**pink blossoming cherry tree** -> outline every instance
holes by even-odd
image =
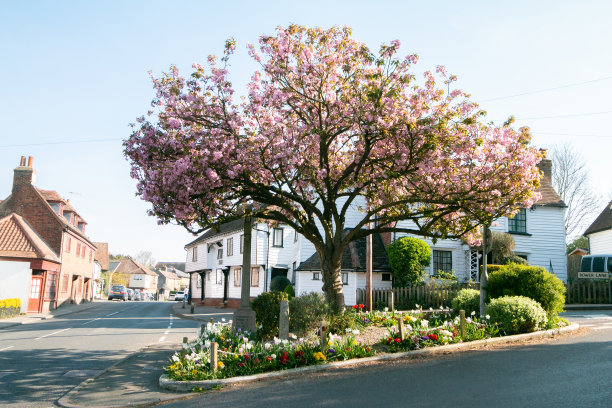
[[[396,231],[436,238],[466,237],[477,239],[478,226],[532,204],[537,198],[539,153],[530,144],[529,130],[514,131],[509,124],[499,127],[483,123],[484,112],[462,91],[449,88],[454,79],[440,66],[435,73],[427,72],[419,83],[410,71],[418,56],[398,57],[399,40],[382,46],[377,54],[351,36],[350,28],[319,29],[293,25],[277,29],[276,35],[261,37],[257,48],[249,44],[249,53],[261,68],[253,74],[244,99],[236,98],[228,76],[228,63],[236,43],[228,39],[222,60],[210,56],[206,67],[195,63],[190,77],[181,77],[175,67],[152,82],[157,93],[148,116],[139,118],[130,137],[124,142],[125,154],[132,166],[131,174],[138,182],[138,195],[153,205],[150,211],[162,223],[176,222],[195,234],[246,215],[291,226],[313,244],[320,258],[324,291],[329,302],[340,312],[345,307],[340,270],[342,250],[351,242],[370,234]],[[347,213],[358,207],[362,215],[357,225],[346,226]]]

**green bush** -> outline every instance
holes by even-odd
[[[251,305],[256,314],[257,330],[257,334],[260,338],[265,339],[278,335],[279,326],[280,304],[281,300],[288,300],[288,295],[283,292],[264,292],[255,298],[251,303]]]
[[[294,298],[295,296],[295,291],[292,285],[287,285],[284,289],[283,291],[288,294],[288,296],[290,300]]]
[[[288,285],[292,285],[289,279],[283,276],[277,276],[273,278],[272,277],[270,284],[270,290],[273,291],[280,291],[278,292],[284,291],[284,290]]]
[[[329,311],[329,308],[323,295],[312,291],[311,293],[303,294],[290,300],[290,330],[295,334],[301,337],[304,337],[319,328],[320,321],[325,319]]]
[[[514,254],[504,259],[504,263],[505,265],[513,263],[515,264],[524,265],[529,265],[528,261],[525,259],[517,255]]]
[[[359,327],[355,320],[355,315],[351,310],[347,310],[341,314],[332,314],[328,316],[328,328],[327,326],[328,333],[332,333],[340,335],[345,335],[346,329],[351,328],[351,329]]]
[[[503,296],[526,296],[538,302],[550,317],[563,311],[565,303],[565,286],[561,280],[541,267],[513,264],[509,264],[504,266],[498,270],[491,273],[489,277],[489,294],[490,298],[495,298]]]
[[[498,324],[500,329],[507,334],[527,333],[541,329],[545,327],[548,319],[545,311],[539,303],[532,299],[522,296],[505,296],[491,300],[490,304],[486,307],[486,314],[490,316],[490,321]]]
[[[430,248],[427,243],[420,239],[411,237],[403,237],[388,245],[387,250],[389,258],[389,264],[393,272],[393,285],[396,287],[402,287],[417,284],[423,281],[424,272],[424,268],[430,264]]]
[[[465,310],[467,316],[471,315],[471,312],[474,311],[478,316],[480,313],[480,291],[475,289],[461,289],[457,294],[451,301],[451,306],[455,314],[459,314],[459,310]]]

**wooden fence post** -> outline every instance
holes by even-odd
[[[466,335],[466,325],[465,310],[461,310],[459,311],[460,315],[460,330],[461,338],[464,339],[465,339]]]
[[[394,311],[394,294],[393,290],[388,290],[388,306],[389,310]]]
[[[211,371],[214,373],[218,372],[217,371],[218,365],[218,344],[214,341],[211,345],[210,367]]]

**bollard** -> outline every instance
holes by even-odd
[[[406,332],[403,320],[403,317],[399,317],[397,318],[399,333],[401,341],[404,341],[406,337]]]
[[[194,304],[191,304],[190,311],[191,314],[194,314],[194,310],[195,306]]]
[[[461,338],[464,339],[465,339],[466,333],[466,325],[465,310],[461,310],[459,311],[460,315],[460,330]]]
[[[324,355],[325,354],[327,350],[327,333],[326,322],[322,321],[320,325],[320,337],[321,351]]]
[[[183,300],[182,305],[182,309],[185,309],[186,307],[186,305],[185,307],[186,303],[184,299]]]
[[[287,340],[289,335],[289,303],[285,300],[281,300],[280,304],[279,327],[279,339],[283,340]]]
[[[183,342],[185,345],[188,341],[188,337],[183,337]]]
[[[211,349],[210,366],[212,373],[216,373],[218,366],[218,345],[215,341],[211,345]]]
[[[213,324],[214,324],[214,318],[210,318],[210,323]]]

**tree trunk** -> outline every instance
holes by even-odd
[[[339,255],[331,251],[329,253],[323,254],[319,253],[323,283],[323,290],[325,294],[326,300],[330,306],[333,313],[343,313],[345,304],[341,274],[341,252]]]

